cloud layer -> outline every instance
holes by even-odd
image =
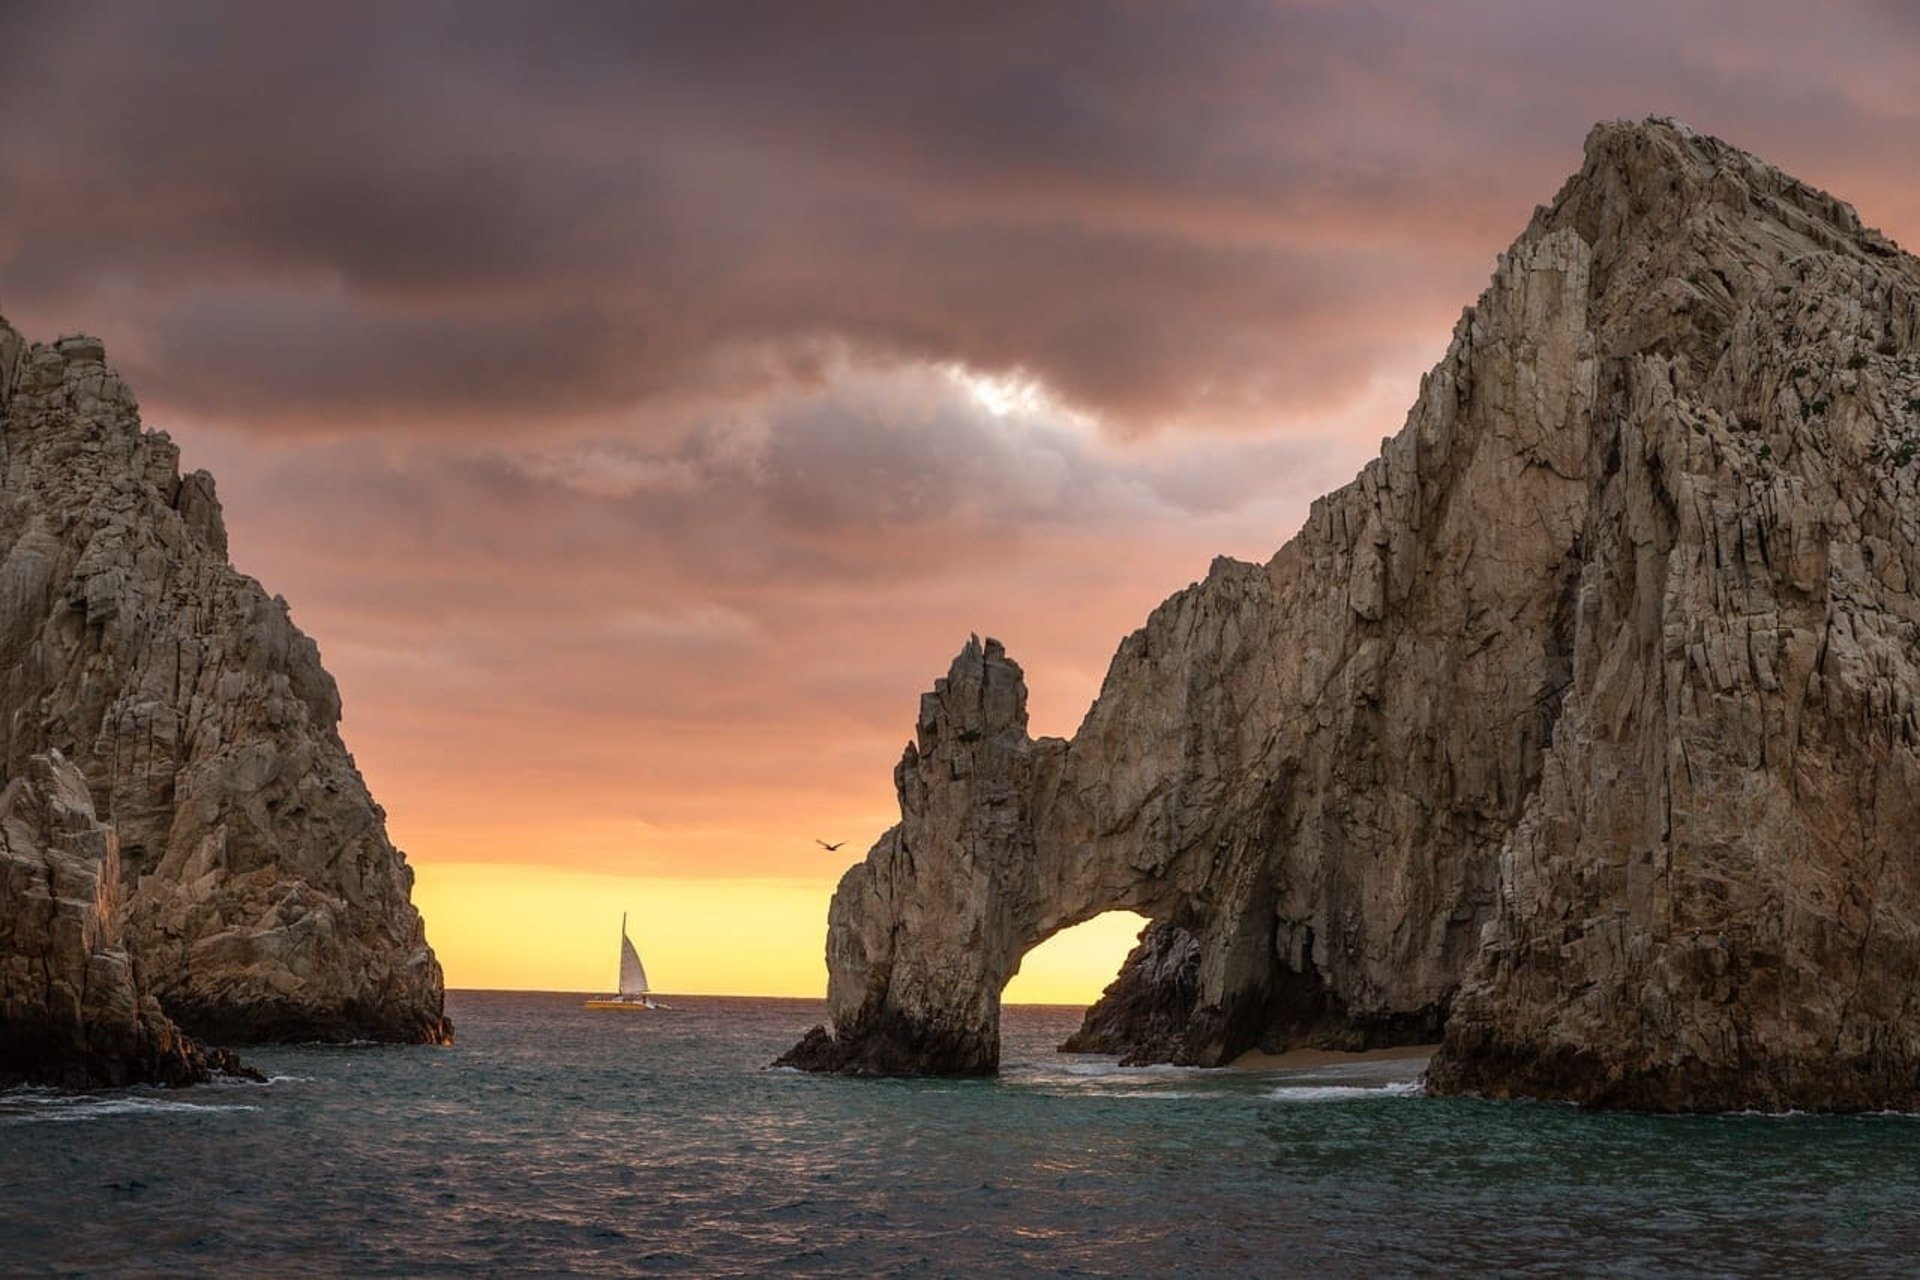
[[[870,838],[887,822],[891,765],[911,729],[915,693],[939,672],[971,628],[1005,636],[1046,679],[1034,706],[1043,728],[1068,733],[1097,686],[1107,649],[1163,595],[1201,573],[1216,550],[1263,555],[1275,529],[1297,524],[1313,495],[1344,478],[1330,442],[1236,437],[1107,445],[1090,426],[980,398],[961,375],[933,369],[852,376],[767,402],[756,415],[720,418],[664,447],[618,435],[502,444],[345,437],[291,449],[225,430],[199,434],[228,502],[239,563],[291,597],[348,691],[349,737],[395,811],[473,825],[460,847],[466,859],[517,859],[537,837],[547,856],[594,866],[607,852],[596,836],[569,854],[550,805],[627,836],[620,855],[637,868],[728,875],[825,874],[841,861],[811,847],[815,831]]]
[[[1466,6],[1278,5],[983,5],[909,14],[893,5],[493,4],[397,6],[83,5],[11,10],[0,62],[0,189],[12,194],[0,258],[6,301],[30,319],[116,320],[138,339],[127,360],[149,397],[193,418],[292,429],[522,432],[592,421],[673,431],[690,404],[733,402],[815,377],[845,353],[865,362],[957,361],[994,373],[1024,372],[1116,431],[1262,425],[1344,402],[1354,385],[1388,366],[1412,319],[1430,328],[1469,298],[1493,253],[1572,164],[1581,132],[1598,116],[1670,112],[1754,146],[1900,221],[1913,219],[1915,19],[1898,5],[1836,4],[1811,22],[1769,5]]]

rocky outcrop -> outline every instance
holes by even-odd
[[[1119,1055],[1122,1065],[1143,1065],[1167,1061],[1178,1053],[1198,997],[1199,943],[1189,932],[1163,920],[1143,927],[1138,944],[1126,957],[1119,974],[1085,1016],[1080,1028],[1059,1046],[1061,1052]]]
[[[177,1085],[202,1081],[215,1071],[252,1075],[227,1053],[205,1050],[177,1030],[142,983],[118,933],[120,867],[116,835],[96,818],[83,776],[57,752],[32,756],[0,792],[0,940],[0,1084],[27,1082],[92,1087],[145,1083]]]
[[[214,1039],[446,1039],[441,974],[409,898],[412,877],[338,734],[339,695],[312,642],[291,623],[286,604],[229,566],[220,506],[207,473],[179,474],[177,450],[165,434],[142,430],[135,401],[91,337],[28,345],[0,321],[0,775],[9,781],[25,776],[35,758],[57,751],[80,772],[99,818],[118,839],[125,946],[166,1014],[192,1033]],[[0,916],[25,910],[9,895]]]
[[[1668,128],[1618,143],[1620,163],[1577,176],[1542,222],[1597,245],[1596,330],[1618,355],[1614,419],[1593,434],[1609,451],[1588,505],[1573,611],[1571,685],[1535,798],[1500,850],[1497,910],[1463,988],[1430,1084],[1437,1090],[1565,1097],[1596,1105],[1682,1110],[1728,1107],[1854,1109],[1920,1105],[1920,645],[1920,263],[1860,224],[1852,209],[1722,145]]]
[[[1431,1087],[1669,1109],[1908,1106],[1920,1063],[1920,895],[1916,895],[1920,664],[1916,496],[1920,489],[1920,267],[1834,199],[1673,121],[1597,127],[1584,165],[1506,254],[1398,433],[1352,484],[1316,503],[1302,531],[1263,567],[1222,560],[1119,647],[1099,697],[1071,742],[1027,737],[1020,670],[993,643],[969,645],[923,703],[918,734],[896,773],[903,818],[841,882],[829,916],[830,1017],[803,1065],[832,1070],[982,1072],[997,1064],[998,992],[1024,952],[1057,929],[1119,906],[1184,929],[1197,943],[1197,994],[1180,1035],[1108,1033],[1205,1066],[1254,1046],[1387,1044],[1447,1036]]]

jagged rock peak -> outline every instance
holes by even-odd
[[[1508,250],[1395,436],[1351,484],[1315,503],[1303,528],[1264,566],[1220,562],[1121,643],[1100,694],[1071,742],[1032,740],[1011,716],[984,733],[924,735],[899,768],[901,820],[842,881],[829,916],[830,1017],[801,1058],[818,1069],[979,1072],[997,1062],[998,993],[1029,947],[1102,909],[1132,907],[1162,926],[1095,1025],[1104,1045],[1207,1065],[1255,1046],[1386,1044],[1446,1037],[1431,1087],[1657,1109],[1910,1107],[1919,1102],[1920,1024],[1911,1016],[1920,952],[1920,602],[1920,266],[1834,198],[1673,121],[1597,127],[1581,167]],[[1191,937],[1198,959],[1164,964],[1168,939]],[[970,645],[954,672],[993,670]],[[930,717],[951,716],[952,673]]]
[[[213,1039],[342,1038],[445,1040],[441,974],[409,897],[413,878],[337,732],[340,698],[312,640],[293,625],[286,604],[227,563],[227,533],[211,475],[180,472],[178,450],[166,434],[143,429],[136,400],[95,337],[74,334],[47,344],[28,343],[0,319],[0,782],[24,776],[35,758],[57,752],[76,769],[120,852],[120,930],[134,965],[166,1014],[190,1032]]]
[[[1640,120],[1598,123],[1587,136],[1583,166],[1570,176],[1549,204],[1537,208],[1523,239],[1561,228],[1572,228],[1604,258],[1610,244],[1642,237],[1670,240],[1706,231],[1729,238],[1771,243],[1792,253],[1814,248],[1877,260],[1893,259],[1901,251],[1888,237],[1863,223],[1853,206],[1718,138],[1697,132],[1678,120],[1657,117]]]
[[[1019,665],[1006,656],[1002,642],[989,637],[983,644],[977,635],[971,637],[952,663],[947,676],[936,681],[932,691],[923,695],[917,729],[917,749],[924,752],[935,749],[942,734],[977,735],[1007,733],[1026,734],[1027,724],[1025,677]]]

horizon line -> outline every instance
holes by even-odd
[[[772,995],[749,993],[678,993],[661,990],[651,990],[646,993],[653,997],[681,999],[746,999],[825,1003],[826,995],[812,996]],[[545,995],[575,997],[605,996],[601,991],[484,987],[448,987],[444,988],[447,994],[504,995]],[[1093,1003],[1059,1002],[1002,1001],[1002,1007],[1080,1009],[1090,1008]]]

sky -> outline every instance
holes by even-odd
[[[622,910],[661,989],[817,996],[831,886],[897,815],[890,777],[925,690],[973,632],[998,636],[1027,670],[1034,732],[1071,733],[1120,638],[1219,554],[1264,560],[1392,434],[1500,252],[1580,161],[1581,138],[1596,120],[1674,114],[1840,195],[1900,242],[1920,244],[1920,8],[1896,3],[1322,3],[624,4],[46,5],[0,2],[0,311],[31,337],[96,333],[158,427],[218,478],[237,565],[286,597],[343,689],[345,737],[418,875],[416,895],[451,986],[591,990],[611,985]],[[1084,1003],[1109,979],[1140,921],[1109,916],[1033,953],[1006,998]]]

